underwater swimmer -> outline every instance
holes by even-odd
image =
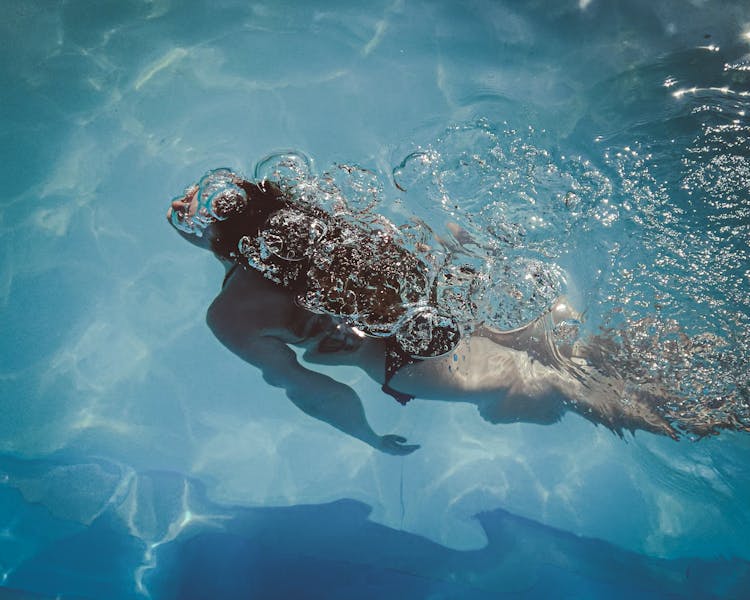
[[[634,390],[619,377],[598,371],[588,362],[586,348],[552,349],[547,334],[557,322],[576,317],[574,311],[561,299],[548,312],[520,329],[504,332],[477,325],[471,335],[463,335],[455,317],[437,302],[426,264],[393,241],[385,229],[368,229],[309,204],[286,197],[273,181],[249,182],[227,169],[215,169],[171,202],[166,219],[188,242],[213,252],[227,270],[221,291],[207,311],[207,323],[219,341],[240,358],[259,368],[268,384],[284,389],[289,399],[303,411],[388,454],[407,454],[419,448],[397,435],[377,435],[368,423],[358,394],[348,386],[301,364],[291,346],[302,348],[304,363],[358,366],[403,405],[413,398],[476,403],[482,417],[493,423],[526,422],[548,424],[558,421],[567,409],[616,431],[640,429],[675,436],[672,426],[649,406],[649,389]]]

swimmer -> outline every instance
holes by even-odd
[[[672,424],[653,408],[652,399],[664,394],[658,387],[632,384],[598,364],[602,346],[595,343],[561,348],[550,342],[549,333],[556,323],[578,317],[563,298],[532,322],[514,331],[498,331],[476,323],[466,336],[455,316],[437,302],[426,263],[396,243],[385,229],[369,229],[287,196],[271,181],[250,182],[227,169],[215,169],[172,201],[167,213],[168,222],[190,243],[211,251],[226,269],[221,291],[207,311],[207,324],[220,342],[238,357],[260,369],[266,382],[285,391],[289,399],[304,412],[388,454],[407,454],[419,448],[397,434],[377,435],[369,425],[360,399],[354,389],[300,363],[292,347],[300,348],[306,365],[354,365],[380,384],[384,392],[403,404],[414,398],[475,403],[482,417],[492,423],[530,422],[540,424],[553,424],[569,409],[616,432],[639,429],[676,437]]]

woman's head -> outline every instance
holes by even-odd
[[[229,169],[222,168],[207,172],[197,184],[188,188],[183,195],[172,200],[167,213],[167,218],[171,225],[191,241],[201,246],[205,245],[196,241],[207,236],[209,227],[245,210],[248,202],[246,191],[241,187],[242,180]]]
[[[244,235],[250,235],[270,213],[283,207],[278,189],[273,184],[267,183],[264,190],[246,181],[229,169],[219,168],[208,172],[195,184],[186,189],[184,193],[171,201],[166,216],[168,221],[182,237],[194,245],[211,250],[218,255],[228,258],[236,252],[238,239]]]

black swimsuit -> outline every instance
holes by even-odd
[[[414,396],[400,392],[392,388],[389,384],[395,374],[402,368],[407,365],[415,363],[418,359],[412,357],[405,353],[402,347],[396,342],[395,338],[392,337],[387,339],[386,343],[385,366],[385,376],[384,383],[381,388],[383,392],[391,396],[403,405],[416,397]]]

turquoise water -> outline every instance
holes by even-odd
[[[641,432],[621,438],[571,413],[554,426],[487,424],[470,404],[414,401],[401,408],[355,369],[326,369],[359,392],[374,430],[403,435],[422,448],[405,458],[384,455],[307,416],[214,340],[203,319],[223,277],[219,263],[181,241],[163,220],[168,200],[209,168],[226,165],[251,174],[257,160],[280,149],[302,150],[322,173],[338,162],[370,169],[379,183],[378,204],[395,219],[416,213],[438,227],[448,217],[492,243],[505,239],[506,270],[494,270],[483,310],[502,327],[520,322],[547,300],[519,284],[530,269],[542,274],[550,296],[565,292],[585,311],[588,330],[657,317],[649,332],[661,340],[623,352],[622,362],[682,385],[689,393],[680,410],[717,410],[747,425],[750,324],[750,9],[743,2],[372,2],[367,6],[340,2],[6,2],[2,6],[0,114],[5,194],[0,202],[0,597],[143,598],[286,598],[747,597],[750,586],[750,434],[729,431],[695,442],[689,434],[679,442]],[[670,323],[710,348],[686,355]]]

